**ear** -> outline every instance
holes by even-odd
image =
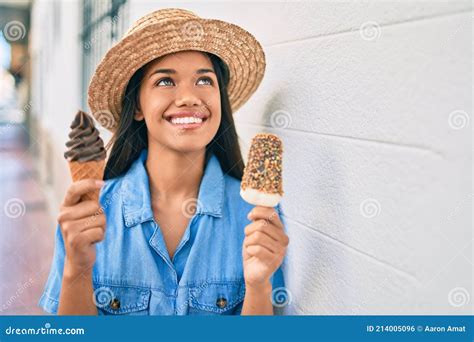
[[[142,121],[144,118],[144,116],[142,112],[138,109],[137,110],[134,115],[134,119],[137,121]]]

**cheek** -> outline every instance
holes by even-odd
[[[215,136],[218,131],[221,121],[221,116],[219,115],[220,116],[215,116],[211,122],[210,123],[208,130],[209,134],[213,137]]]
[[[212,125],[215,131],[217,132],[219,126],[222,119],[221,106],[220,96],[215,96],[211,101],[209,108],[210,108],[213,115]]]
[[[140,100],[142,112],[144,116],[146,122],[148,126],[155,125],[163,120],[162,115],[168,105],[169,101],[166,97],[161,95],[157,96],[150,93],[149,96],[143,96]]]
[[[221,110],[221,103],[219,94],[215,95],[213,95],[206,97],[206,99],[204,101],[205,104],[214,116],[220,116]]]
[[[212,113],[211,118],[212,127],[213,126],[217,126],[217,128],[220,124],[221,118],[222,117],[221,106],[220,101],[215,101],[208,105],[208,107]]]

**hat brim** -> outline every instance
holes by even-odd
[[[236,112],[250,97],[257,89],[263,78],[265,70],[265,54],[260,44],[250,33],[236,25],[219,20],[198,18],[193,20],[185,19],[168,20],[165,24],[161,23],[153,24],[131,33],[120,41],[108,51],[98,66],[89,85],[88,96],[88,103],[93,115],[100,124],[112,132],[116,129],[119,120],[124,93],[130,79],[137,70],[149,62],[165,55],[181,51],[193,50],[211,53],[221,58],[228,65],[230,76],[229,83],[227,88],[232,111]]]

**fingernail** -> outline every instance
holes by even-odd
[[[95,183],[97,187],[101,187],[106,183],[102,180],[96,180]]]

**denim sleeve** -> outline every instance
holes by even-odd
[[[65,251],[63,239],[59,224],[58,223],[55,236],[55,245],[53,258],[48,278],[41,297],[38,304],[42,309],[51,314],[57,314],[60,293],[62,281],[63,270]]]

